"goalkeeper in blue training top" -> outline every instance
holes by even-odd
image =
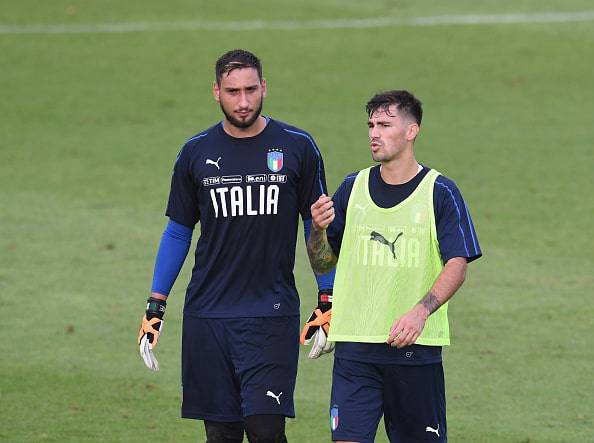
[[[153,351],[162,332],[167,298],[188,252],[194,227],[199,222],[201,229],[195,252],[195,263],[185,297],[182,342],[182,418],[204,420],[208,443],[242,443],[245,433],[250,442],[285,443],[285,418],[295,416],[293,399],[299,350],[299,301],[293,274],[299,215],[303,219],[306,236],[311,224],[310,206],[326,189],[322,157],[311,135],[298,128],[261,114],[266,88],[260,60],[245,49],[226,52],[216,63],[213,94],[224,116],[221,121],[192,137],[184,144],[175,162],[166,214],[169,218],[157,255],[152,289],[138,339],[141,357],[151,370],[160,369]],[[321,314],[327,313],[329,300],[326,288],[331,287],[331,276],[319,278]],[[323,324],[305,334],[323,349],[315,354],[329,350],[324,343],[327,329]]]

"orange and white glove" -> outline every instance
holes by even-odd
[[[327,290],[320,290],[318,296],[318,305],[314,310],[308,320],[305,324],[300,337],[300,343],[305,345],[313,344],[308,356],[311,359],[315,359],[324,354],[334,351],[334,343],[327,340],[329,332],[332,308],[332,289]]]
[[[166,301],[150,297],[147,301],[146,313],[142,320],[137,342],[139,346],[140,355],[148,368],[155,371],[159,371],[159,364],[153,352],[156,346],[163,329],[163,317],[165,313]]]

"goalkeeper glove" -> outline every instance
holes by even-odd
[[[300,341],[302,345],[307,345],[313,342],[311,350],[308,356],[311,359],[315,359],[324,354],[332,352],[334,348],[334,343],[327,340],[330,325],[332,302],[332,289],[320,290],[318,294],[318,305],[311,315],[309,319],[305,324],[301,334]]]
[[[159,371],[159,364],[153,353],[153,349],[156,347],[158,340],[163,328],[163,318],[166,306],[166,301],[150,297],[147,301],[146,313],[142,320],[141,326],[137,340],[139,347],[140,355],[148,368],[155,371]]]

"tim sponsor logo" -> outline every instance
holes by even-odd
[[[204,186],[209,186],[221,184],[221,177],[207,177],[202,180],[203,187]]]

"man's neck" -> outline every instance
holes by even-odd
[[[416,176],[420,170],[420,165],[412,155],[408,158],[404,159],[397,159],[381,164],[380,169],[380,174],[383,181],[388,184],[395,185],[406,183]]]
[[[253,137],[257,135],[263,131],[266,127],[267,121],[263,116],[259,116],[254,123],[250,126],[246,128],[239,128],[231,124],[227,119],[223,120],[223,128],[226,133],[231,136],[235,138],[244,138]]]

